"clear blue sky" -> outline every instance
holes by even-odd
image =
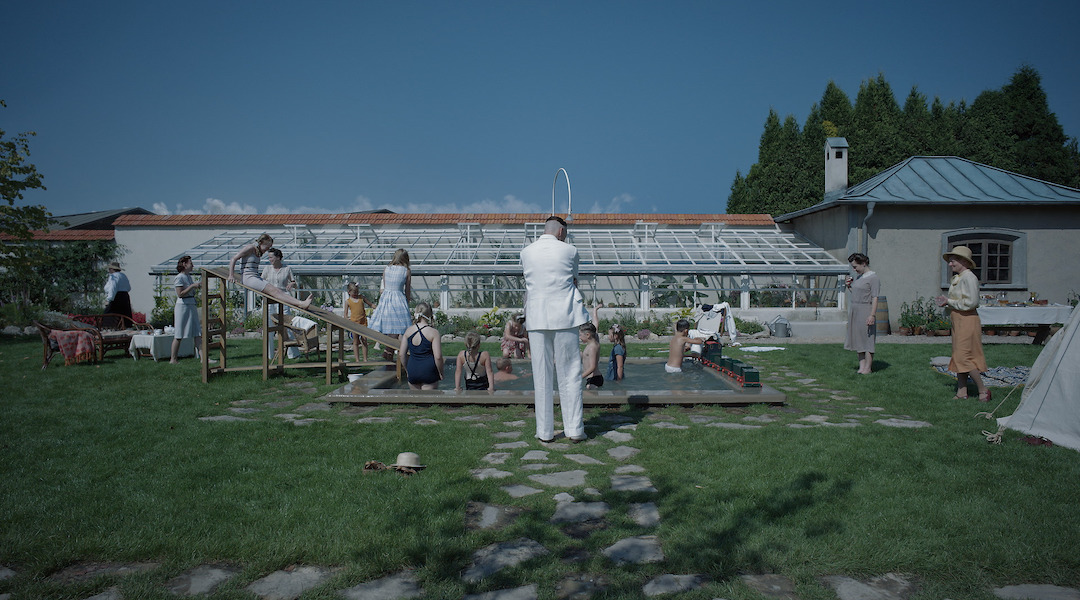
[[[401,212],[543,212],[551,209],[552,178],[560,166],[570,172],[575,212],[724,212],[732,178],[754,162],[768,109],[803,120],[832,79],[854,100],[861,82],[882,72],[901,102],[914,84],[930,98],[970,102],[983,90],[1000,88],[1023,63],[1035,67],[1066,135],[1080,137],[1080,1],[875,2],[503,1],[480,2],[350,1],[283,2],[38,0],[6,3],[3,9],[4,66],[0,70],[0,127],[9,133],[36,130],[30,150],[48,189],[27,194],[26,202],[46,205],[55,215],[139,206],[161,213],[339,212],[385,208]],[[565,210],[565,186],[560,182],[560,212]]]

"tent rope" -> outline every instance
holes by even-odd
[[[992,433],[983,429],[982,433],[985,437],[987,442],[998,445],[1003,444],[1003,435],[1005,428],[1003,425],[999,425],[996,433]],[[993,419],[994,414],[1016,390],[1020,387],[1021,383],[1017,383],[993,410],[988,412],[982,412],[976,413],[975,418],[982,416],[989,420]]]
[[[979,412],[975,414],[975,418],[984,417],[989,420],[992,419],[994,414],[1016,390],[1020,387],[1021,383],[1017,383],[993,410],[988,412]]]
[[[986,438],[987,442],[999,445],[1002,444],[1002,436],[1005,428],[1000,424],[996,433],[992,433],[983,429],[982,433]]]

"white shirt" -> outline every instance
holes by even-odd
[[[104,288],[107,302],[112,302],[115,298],[117,292],[131,292],[131,287],[128,279],[123,272],[110,272]]]

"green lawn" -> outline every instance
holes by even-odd
[[[295,564],[342,566],[333,583],[305,594],[303,598],[336,598],[334,590],[413,567],[430,598],[447,598],[538,582],[542,598],[553,598],[555,583],[571,572],[603,573],[612,585],[600,598],[640,598],[642,584],[660,573],[705,573],[714,583],[679,598],[757,598],[737,577],[749,573],[780,573],[797,581],[802,599],[833,598],[816,578],[830,573],[864,577],[893,572],[914,574],[923,584],[919,598],[991,598],[990,587],[1027,582],[1080,587],[1080,528],[1075,514],[1080,493],[1080,454],[1067,449],[1024,445],[1012,431],[1001,446],[987,444],[980,432],[995,425],[973,414],[993,408],[1008,390],[997,388],[990,406],[952,400],[952,382],[929,368],[929,358],[949,353],[948,345],[880,345],[873,376],[857,376],[855,354],[834,345],[791,345],[787,350],[760,354],[732,352],[762,368],[764,383],[791,389],[786,407],[586,410],[588,432],[594,436],[612,425],[604,416],[615,414],[640,422],[632,445],[643,451],[631,461],[644,467],[660,493],[646,497],[612,493],[606,486],[612,467],[606,440],[574,448],[609,464],[581,467],[613,508],[606,527],[579,541],[546,522],[555,507],[550,492],[512,501],[500,488],[509,480],[476,481],[470,474],[497,441],[489,434],[506,429],[502,422],[526,419],[525,437],[531,440],[532,417],[522,408],[378,407],[361,415],[342,406],[312,416],[326,420],[300,428],[272,415],[312,402],[328,390],[322,370],[294,371],[264,382],[258,372],[226,374],[203,385],[194,359],[177,366],[112,355],[99,365],[40,367],[40,341],[0,340],[0,563],[20,573],[0,585],[15,598],[84,598],[118,582],[126,598],[172,598],[160,584],[199,563],[222,562],[243,566],[243,574],[219,590],[213,598],[251,598],[242,587],[271,571]],[[662,519],[656,531],[667,558],[661,565],[614,567],[598,551],[622,538],[643,533],[625,515],[629,502],[656,500]],[[458,579],[474,551],[490,543],[529,536],[553,552],[470,587]],[[64,566],[81,561],[154,560],[163,568],[118,580],[63,586],[44,579]],[[471,501],[518,505],[529,509],[509,529],[469,532],[464,526],[465,505]],[[884,414],[931,422],[926,430],[876,426],[868,416],[860,427],[788,428],[807,415],[825,415],[834,423],[876,407]],[[417,452],[429,468],[415,477],[361,471],[365,460],[389,462],[404,450]],[[205,422],[199,416],[225,414],[235,401],[288,402],[245,423]],[[990,365],[1031,365],[1041,348],[1023,345],[986,346]],[[754,431],[694,426],[690,416],[712,416],[732,423],[768,412],[778,420]],[[258,342],[241,340],[230,352],[230,365],[258,360]],[[359,425],[359,416],[395,416],[389,425]],[[581,547],[590,553],[585,562],[564,562],[560,556]],[[686,431],[651,427],[659,418],[690,426]],[[1018,390],[997,413],[1010,415],[1019,398]],[[634,345],[631,355],[655,355],[654,346]],[[468,415],[494,415],[481,428]],[[429,427],[412,423],[423,416],[440,422]]]

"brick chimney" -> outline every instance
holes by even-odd
[[[846,138],[838,137],[831,137],[826,140],[824,148],[825,156],[825,185],[824,190],[825,194],[836,191],[845,191],[848,186],[848,156],[849,150]]]

